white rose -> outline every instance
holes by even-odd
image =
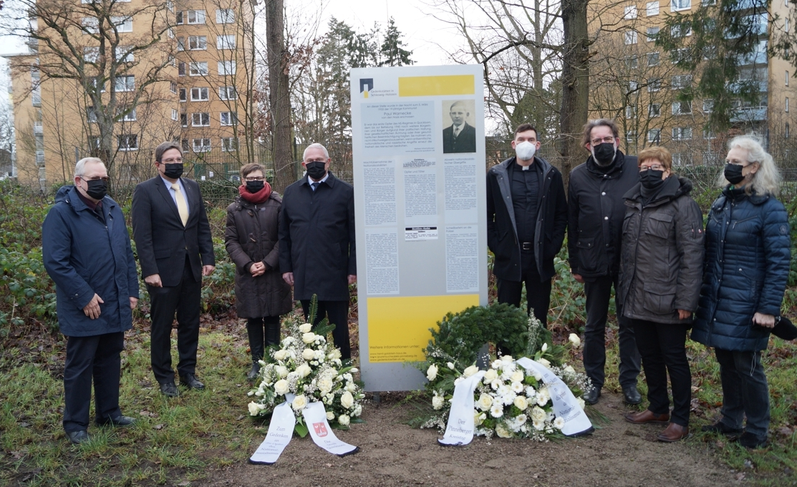
[[[498,437],[505,438],[510,438],[512,437],[512,433],[511,431],[507,429],[505,425],[501,423],[497,423],[495,429],[496,433]]]
[[[273,355],[273,356],[275,360],[282,361],[287,357],[287,351],[283,349],[275,351]]]
[[[352,392],[352,393],[356,391],[357,387],[355,383],[350,381],[346,384],[345,389],[347,391]]]
[[[522,411],[526,410],[528,407],[528,402],[525,396],[516,396],[513,403],[516,407]]]
[[[333,384],[332,380],[325,377],[318,380],[317,384],[318,388],[322,395],[328,394],[332,390]]]
[[[354,399],[351,393],[347,391],[341,396],[340,401],[341,404],[344,408],[349,409],[353,406],[354,403]]]
[[[474,365],[473,365],[466,368],[463,373],[464,377],[467,378],[472,376],[477,373],[479,369]]]
[[[580,397],[576,399],[581,409],[584,410],[586,405],[586,404],[583,398]]]
[[[564,368],[564,371],[566,374],[573,375],[577,372],[575,370],[572,366],[568,365]]]
[[[551,364],[550,363],[547,359],[543,358],[540,358],[537,362],[547,368],[550,368]]]
[[[498,376],[498,375],[497,371],[493,369],[488,369],[490,370],[487,370],[484,376],[483,381],[484,383],[488,384],[495,380]]]
[[[249,413],[252,416],[257,416],[261,410],[262,408],[260,405],[254,402],[250,402],[248,405]]]
[[[302,333],[307,333],[311,331],[312,329],[312,324],[308,323],[305,323],[299,326],[299,331]]]
[[[479,398],[477,402],[477,407],[483,411],[489,410],[493,402],[493,397],[488,394],[482,393]]]
[[[350,416],[346,415],[340,415],[338,418],[338,423],[342,426],[348,426],[350,423]]]
[[[433,409],[438,410],[442,408],[444,404],[444,397],[442,396],[435,395],[432,400],[432,403]]]
[[[329,359],[333,360],[340,359],[341,357],[341,353],[339,349],[335,348],[333,348],[327,355]]]
[[[546,416],[546,412],[538,406],[534,406],[531,411],[531,417],[534,422],[542,422],[545,420]]]
[[[305,344],[309,344],[313,343],[316,339],[316,335],[311,332],[307,332],[302,334],[302,340]]]
[[[447,367],[452,370],[456,369],[455,368],[455,366],[453,362],[447,362]]]
[[[514,361],[513,357],[510,355],[505,355],[501,357],[501,360],[506,363],[510,363]]]
[[[309,348],[305,348],[302,353],[302,358],[307,361],[313,360],[315,357],[315,351]]]
[[[429,381],[432,381],[436,379],[438,373],[438,369],[437,365],[433,364],[431,364],[427,370],[426,376]]]
[[[578,347],[581,345],[581,341],[578,335],[574,333],[571,333],[568,339],[570,342],[574,347]]]
[[[287,377],[289,373],[289,371],[287,367],[282,365],[280,365],[275,368],[276,373],[278,377],[283,378]]]
[[[277,381],[274,386],[274,390],[277,395],[282,395],[286,394],[289,390],[289,383],[286,379],[282,379],[278,381]]]
[[[562,430],[565,424],[564,418],[558,417],[554,420],[553,424],[556,429]]]
[[[547,343],[543,343],[542,347],[541,348],[541,352],[545,353],[547,351],[548,347]]]
[[[362,406],[361,404],[357,404],[354,409],[351,415],[357,417],[358,417],[361,415],[362,411]]]
[[[522,371],[520,370],[515,370],[510,377],[510,381],[513,382],[522,382],[524,379],[524,375]]]
[[[477,411],[475,411],[474,414],[474,426],[480,426],[485,418],[483,414],[481,414]]]
[[[330,411],[328,411],[327,410],[326,415],[328,421],[333,421],[335,418],[334,412]]]
[[[503,405],[500,403],[496,401],[497,402],[494,402],[490,409],[490,413],[492,417],[497,418],[503,416]]]
[[[291,405],[291,406],[294,410],[295,411],[299,411],[303,409],[307,406],[307,399],[305,395],[299,395],[294,398],[294,399]]]
[[[311,372],[312,374],[312,368],[306,363],[304,363],[297,367],[296,371],[297,375],[301,378],[307,377]]]

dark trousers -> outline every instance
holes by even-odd
[[[313,325],[315,326],[326,317],[329,323],[337,325],[332,333],[335,346],[340,349],[342,359],[351,359],[351,352],[349,340],[348,319],[348,301],[318,301],[317,306],[317,312]],[[310,304],[312,300],[300,300],[302,306],[305,319],[309,319]]]
[[[687,324],[665,324],[642,320],[629,320],[634,329],[636,343],[640,353],[648,387],[649,410],[656,414],[670,413],[667,386],[667,375],[669,374],[672,390],[673,406],[671,422],[687,427],[689,422],[691,395],[691,373],[686,353],[685,344],[688,328]]]
[[[521,259],[522,271],[521,282],[497,279],[498,288],[497,299],[499,303],[506,303],[520,307],[523,286],[525,283],[527,298],[527,314],[533,310],[535,316],[547,329],[547,317],[550,304],[550,296],[552,284],[550,279],[542,281],[537,269],[533,252],[521,252]]]
[[[174,382],[174,372],[172,368],[170,338],[174,319],[176,314],[178,324],[177,337],[177,345],[179,360],[177,370],[180,377],[189,374],[195,374],[196,367],[199,332],[201,287],[201,282],[195,281],[187,258],[181,282],[177,286],[156,288],[151,286],[147,286],[151,301],[151,364],[154,376],[160,384]]]
[[[585,328],[585,335],[583,351],[583,358],[586,375],[591,379],[593,386],[600,389],[605,381],[605,329],[612,286],[617,287],[617,275],[592,278],[584,284],[586,299],[587,322]],[[618,320],[619,334],[619,382],[623,388],[635,386],[640,369],[640,356],[634,338],[634,331],[622,314],[621,305],[615,301]]]
[[[263,358],[265,347],[278,344],[280,340],[280,325],[279,316],[268,316],[260,318],[251,318],[247,320],[247,331],[253,364],[257,362]]]
[[[63,379],[65,400],[63,423],[64,430],[68,433],[88,429],[89,417],[92,383],[93,379],[95,396],[95,416],[98,421],[102,421],[120,416],[121,412],[119,407],[120,353],[124,348],[124,332],[85,337],[68,337],[66,351],[66,359]]]
[[[767,379],[761,361],[761,351],[730,351],[716,348],[715,353],[720,366],[720,373],[723,395],[722,416],[722,422],[732,428],[741,429],[745,415],[747,420],[744,430],[760,439],[766,439],[770,420],[770,406]]]

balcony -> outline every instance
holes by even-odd
[[[737,123],[760,122],[767,120],[767,106],[759,106],[757,107],[744,107],[735,109],[730,119],[731,123]]]

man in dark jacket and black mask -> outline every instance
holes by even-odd
[[[595,404],[600,396],[605,377],[605,328],[612,285],[617,290],[620,255],[622,226],[625,210],[623,195],[639,182],[637,157],[624,155],[618,148],[619,139],[617,125],[613,120],[599,119],[587,123],[584,128],[584,146],[591,154],[585,163],[573,169],[570,176],[569,189],[568,247],[571,271],[575,279],[585,285],[587,319],[584,343],[583,358],[585,370],[594,387],[583,396],[586,403]],[[619,330],[620,382],[626,404],[638,404],[642,401],[636,383],[640,368],[640,357],[635,343],[633,330],[622,316],[621,304],[616,301]]]
[[[493,272],[497,279],[499,302],[520,306],[522,287],[525,281],[527,296],[527,313],[533,308],[535,317],[545,326],[550,302],[551,280],[555,273],[553,260],[563,244],[568,215],[564,188],[561,173],[544,159],[534,156],[540,145],[536,130],[531,124],[521,124],[516,130],[512,146],[517,154],[488,170],[486,191],[487,199],[488,245],[495,256]]]

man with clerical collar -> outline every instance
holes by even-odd
[[[452,121],[452,125],[443,130],[443,153],[471,153],[476,151],[476,133],[475,128],[468,124],[466,120],[470,115],[467,109],[466,104],[462,101],[456,101],[450,106],[449,115]]]

